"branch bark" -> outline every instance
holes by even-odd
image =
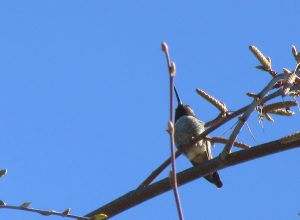
[[[214,171],[219,170],[249,161],[250,160],[291,149],[295,148],[300,147],[300,132],[295,133],[295,134],[273,141],[252,147],[252,148],[232,153],[227,156],[225,160],[223,160],[218,157],[214,159],[204,162],[198,166],[193,167],[181,172],[177,174],[178,184],[179,186],[206,175]],[[145,201],[161,194],[172,189],[171,188],[169,178],[165,178],[150,185],[146,187],[137,189],[129,192],[113,201],[86,215],[86,217],[92,217],[96,215],[101,213],[106,214],[109,218]]]

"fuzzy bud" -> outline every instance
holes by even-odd
[[[32,203],[30,202],[26,202],[24,203],[19,207],[24,208],[29,208]]]
[[[4,170],[0,170],[0,177],[5,176],[7,173],[7,169],[2,169]]]
[[[168,46],[166,42],[162,42],[161,47],[162,51],[166,53],[167,53],[169,49],[168,50]]]
[[[93,217],[93,220],[103,220],[109,217],[105,214],[101,213],[96,215]]]
[[[176,73],[176,66],[174,62],[172,62],[169,70],[170,72],[171,77],[174,77]]]
[[[262,65],[263,69],[266,71],[272,70],[271,69],[271,61],[270,63],[271,59],[269,57],[269,59],[265,57],[259,49],[252,45],[250,45],[249,48],[251,51],[256,57]]]
[[[71,210],[71,208],[66,208],[68,209],[65,209],[62,213],[63,216],[68,216]]]

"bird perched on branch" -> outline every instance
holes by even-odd
[[[188,105],[184,105],[181,100],[175,86],[174,88],[178,104],[175,113],[175,132],[174,134],[175,144],[177,147],[179,149],[189,144],[192,140],[205,131],[204,122],[200,121],[196,116],[192,109]],[[212,159],[211,149],[213,144],[207,140],[201,140],[183,152],[194,166],[195,166],[205,161]],[[203,177],[210,182],[217,186],[215,187],[221,188],[223,184],[220,179],[218,172],[214,172]]]

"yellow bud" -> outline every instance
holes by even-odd
[[[109,217],[105,214],[101,213],[102,214],[98,214],[94,216],[93,220],[103,220]]]

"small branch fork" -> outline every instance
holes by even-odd
[[[174,146],[174,97],[174,79],[176,72],[176,67],[174,62],[171,62],[168,46],[164,41],[162,44],[162,51],[165,53],[167,61],[169,72],[170,92],[169,90],[170,98],[170,113],[168,125],[168,132],[170,137],[171,161],[171,170],[169,175],[170,179],[170,183],[172,187],[175,199],[177,209],[179,218],[180,220],[184,220],[182,208],[177,183],[176,166],[175,159],[176,159],[175,155]]]
[[[258,96],[259,98],[253,100],[253,101],[245,112],[240,118],[239,116],[239,121],[235,128],[230,136],[229,140],[225,146],[221,154],[220,153],[220,158],[221,160],[225,160],[227,156],[230,152],[232,148],[234,142],[241,129],[245,123],[248,119],[251,114],[256,108],[256,107],[262,103],[262,99],[274,86],[278,81],[284,79],[284,77],[287,77],[283,74],[279,74],[281,75],[278,75],[270,81],[270,83],[260,92]]]

